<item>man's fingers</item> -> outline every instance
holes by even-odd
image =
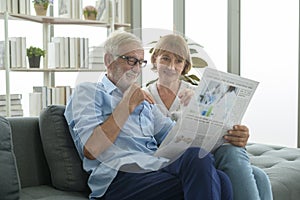
[[[151,104],[154,104],[155,102],[154,98],[151,96],[153,95],[151,95],[147,92],[143,90],[144,97],[146,101],[147,101]]]
[[[226,140],[230,143],[236,146],[244,147],[246,145],[247,141],[247,139],[246,138],[238,137],[230,135],[225,135],[224,138]]]

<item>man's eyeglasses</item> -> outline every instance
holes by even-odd
[[[138,63],[140,64],[138,65],[142,68],[146,66],[147,64],[147,60],[139,60],[136,58],[130,56],[120,55],[122,56],[118,56],[118,57],[127,61],[128,65],[133,66],[134,66]]]

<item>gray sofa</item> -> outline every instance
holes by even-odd
[[[39,118],[36,117],[0,118],[0,198],[1,200],[18,199],[25,200],[29,199],[50,200],[73,200],[88,199],[89,190],[86,184],[88,176],[82,169],[81,162],[76,151],[67,127],[63,114],[64,110],[64,106],[51,106],[44,110]],[[247,147],[252,163],[266,171],[270,178],[274,197],[275,200],[298,200],[300,195],[300,150],[291,148],[258,144],[249,144]],[[10,131],[12,134],[12,143],[10,140]]]

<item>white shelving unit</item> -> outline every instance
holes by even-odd
[[[9,22],[12,20],[27,21],[42,24],[43,28],[42,32],[43,38],[43,48],[48,50],[48,43],[53,35],[50,32],[51,28],[57,25],[72,25],[89,26],[103,28],[107,29],[107,35],[111,32],[117,29],[122,28],[130,27],[130,24],[115,23],[113,16],[110,23],[93,20],[85,20],[77,19],[61,18],[45,16],[38,16],[18,14],[14,14],[6,12],[2,12],[4,13],[0,13],[0,20],[4,20],[4,29],[5,51],[5,59],[4,63],[6,90],[6,96],[7,116],[11,116],[10,110],[11,104],[10,93],[11,95],[10,86],[10,73],[15,72],[42,72],[44,85],[50,87],[55,86],[55,73],[60,72],[94,72],[102,70],[86,69],[48,69],[48,65],[47,56],[43,59],[43,68],[34,69],[34,68],[8,68],[9,58],[9,53],[8,30]],[[114,10],[114,8],[111,9]],[[114,12],[111,13],[114,14]]]

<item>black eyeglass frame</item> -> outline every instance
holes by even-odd
[[[117,55],[117,57],[122,59],[126,60],[128,65],[133,66],[134,66],[138,63],[140,64],[138,65],[142,68],[144,68],[147,64],[147,60],[138,60],[137,58],[129,56],[121,55]]]

